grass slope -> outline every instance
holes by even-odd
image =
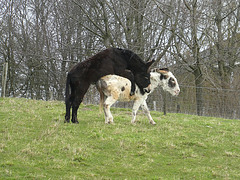
[[[169,114],[165,116],[158,112],[151,113],[157,125],[153,126],[149,124],[147,118],[140,111],[137,116],[138,122],[135,126],[131,124],[131,110],[127,109],[111,108],[115,119],[115,125],[104,125],[104,114],[99,114],[98,107],[91,105],[81,105],[78,114],[80,124],[64,124],[65,107],[63,102],[50,101],[49,102],[23,99],[9,98],[0,98],[0,179],[114,179],[240,179],[240,141],[239,134],[240,120],[231,120],[209,117],[202,117],[180,114]]]

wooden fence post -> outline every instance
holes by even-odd
[[[165,116],[167,113],[167,102],[166,97],[167,99],[166,94],[166,92],[163,92],[163,111]]]
[[[153,108],[155,112],[157,110],[156,105],[156,101],[153,101]]]

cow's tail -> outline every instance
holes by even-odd
[[[102,113],[103,109],[104,98],[104,94],[101,87],[101,80],[99,80],[96,85],[97,89],[98,90],[100,95],[99,108],[99,112]]]
[[[65,103],[69,103],[69,99],[70,89],[70,77],[68,73],[66,83],[65,96]]]
[[[65,102],[66,108],[65,121],[63,122],[68,123],[70,122],[70,111],[71,107],[70,96],[69,97],[70,91],[69,93],[70,89],[70,76],[68,73],[66,82],[65,97]]]
[[[102,113],[103,111],[104,95],[104,94],[101,90],[100,93],[100,97],[99,108],[99,112]]]

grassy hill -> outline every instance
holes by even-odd
[[[138,122],[135,126],[131,124],[131,109],[112,108],[113,115],[115,118],[115,125],[104,125],[104,114],[99,114],[98,107],[91,105],[81,105],[78,112],[79,124],[64,124],[65,107],[63,102],[51,101],[49,102],[14,98],[0,98],[0,179],[121,179],[240,179],[240,120],[231,120],[209,117],[202,117],[180,114],[169,114],[165,116],[158,112],[151,113],[157,125],[153,126],[149,124],[146,116],[140,111],[137,116]]]

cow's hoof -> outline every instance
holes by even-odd
[[[154,122],[150,122],[150,124],[155,125],[157,124]]]
[[[72,121],[72,123],[76,124],[80,124],[79,123],[76,119],[76,121]]]
[[[70,118],[66,117],[65,118],[64,123],[70,123]]]
[[[64,123],[70,123],[70,121],[69,120],[65,120]]]
[[[65,118],[64,123],[70,123],[70,119],[69,116],[66,115]]]

